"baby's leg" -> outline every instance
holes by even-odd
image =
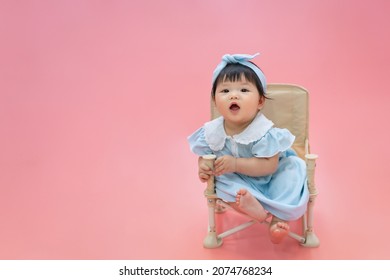
[[[269,229],[270,237],[271,241],[275,244],[279,244],[288,234],[289,230],[289,226],[287,222],[278,218],[275,216],[273,216],[270,225]]]
[[[236,201],[236,206],[238,210],[242,212],[259,221],[263,221],[267,216],[267,214],[263,207],[260,203],[250,192],[245,189],[241,189],[237,192]]]

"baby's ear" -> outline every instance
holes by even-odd
[[[265,101],[266,100],[264,96],[261,96],[259,99],[258,110],[260,110],[264,107]]]

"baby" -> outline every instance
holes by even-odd
[[[266,101],[266,79],[260,68],[250,61],[259,54],[252,55],[237,54],[235,55],[223,55],[221,63],[214,69],[212,84],[212,99],[221,116],[205,124],[188,137],[191,150],[200,157],[198,163],[199,169],[198,174],[201,181],[206,182],[211,175],[215,175],[217,196],[226,201],[237,210],[250,216],[257,220],[262,221],[266,218],[268,213],[273,214],[269,229],[270,239],[273,243],[280,243],[289,232],[288,221],[297,219],[305,213],[309,195],[306,184],[306,169],[305,162],[297,156],[291,148],[295,138],[287,129],[276,128],[272,122],[260,112]],[[201,156],[214,153],[217,157],[213,171],[207,166]]]

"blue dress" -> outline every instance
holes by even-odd
[[[244,158],[252,157],[267,158],[279,154],[279,162],[277,172],[267,176],[253,177],[238,173],[227,173],[216,177],[216,192],[218,197],[226,201],[231,202],[235,201],[237,191],[242,188],[249,190],[251,194],[255,196],[267,211],[281,219],[288,221],[297,219],[305,213],[309,196],[306,177],[306,164],[291,148],[295,138],[287,129],[275,128],[273,122],[266,118],[263,114],[259,113],[248,127],[241,133],[232,137],[225,134],[223,116],[208,122],[187,138],[192,152],[200,156],[210,154],[214,154],[218,157],[225,155],[231,155],[235,157]]]

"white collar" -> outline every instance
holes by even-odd
[[[232,137],[236,142],[245,145],[260,139],[267,133],[269,129],[273,127],[274,123],[270,120],[266,118],[263,114],[259,113],[255,118],[248,126],[243,132]],[[207,143],[213,151],[218,151],[223,149],[225,142],[226,138],[232,138],[229,136],[227,136],[224,127],[224,120],[222,116],[204,124],[205,133],[205,138]]]

